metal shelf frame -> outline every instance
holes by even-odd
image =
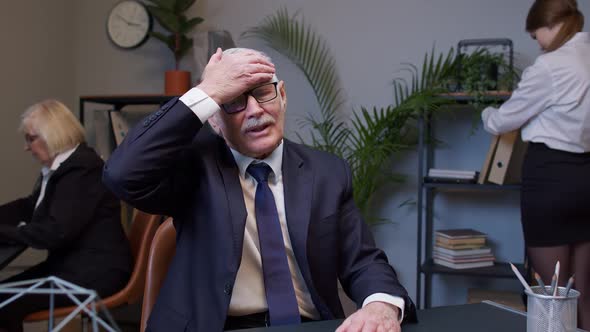
[[[520,185],[507,185],[464,183],[451,183],[429,182],[425,181],[425,176],[433,164],[434,149],[431,143],[432,123],[432,114],[427,114],[418,119],[418,165],[417,220],[417,258],[416,271],[417,275],[416,292],[416,303],[418,308],[429,308],[431,304],[431,290],[432,278],[433,274],[455,275],[490,278],[516,278],[507,262],[496,262],[494,266],[474,269],[452,269],[432,263],[432,258],[434,226],[433,213],[433,199],[436,193],[457,191],[466,192],[491,192],[516,191],[520,190]],[[444,95],[445,98],[453,99],[460,104],[465,103],[472,99],[469,95],[458,93]],[[511,94],[494,92],[489,95],[489,101],[502,101],[508,99]],[[524,276],[525,269],[523,264],[516,264]]]

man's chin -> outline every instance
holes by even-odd
[[[278,145],[278,143],[274,142],[261,142],[255,146],[249,147],[245,149],[246,154],[242,152],[242,154],[246,155],[253,158],[259,159],[263,159],[267,157],[275,150]]]

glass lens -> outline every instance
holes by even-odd
[[[270,83],[258,87],[254,89],[251,91],[251,95],[258,101],[256,102],[262,103],[270,101],[276,98],[277,94],[276,87],[276,83]]]
[[[246,96],[242,94],[233,100],[227,103],[223,104],[223,106],[224,110],[228,113],[234,113],[239,112],[245,109],[246,107]]]
[[[24,138],[26,143],[29,144],[30,144],[35,141],[38,137],[37,135],[25,134]]]

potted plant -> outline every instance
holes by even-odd
[[[486,99],[486,94],[493,92],[501,94],[509,94],[513,89],[514,83],[518,81],[519,75],[519,70],[514,68],[508,64],[506,59],[502,53],[493,53],[485,48],[479,48],[469,54],[461,53],[457,54],[455,64],[455,69],[454,74],[448,79],[457,83],[457,91],[465,93],[473,98],[470,104],[478,110],[490,103]]]
[[[150,35],[166,44],[174,55],[175,63],[175,69],[166,71],[165,76],[165,94],[170,95],[179,95],[189,90],[191,85],[190,71],[179,70],[179,63],[183,56],[191,49],[193,42],[187,35],[192,29],[205,20],[201,17],[187,18],[185,13],[197,0],[149,0],[150,2],[147,7],[151,14],[168,33],[164,33],[152,31]]]

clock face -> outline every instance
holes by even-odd
[[[151,17],[146,7],[140,2],[132,0],[126,0],[117,4],[111,11],[108,17],[107,24],[107,32],[111,41],[118,46],[124,48],[133,48],[139,46],[147,39],[151,26]]]

